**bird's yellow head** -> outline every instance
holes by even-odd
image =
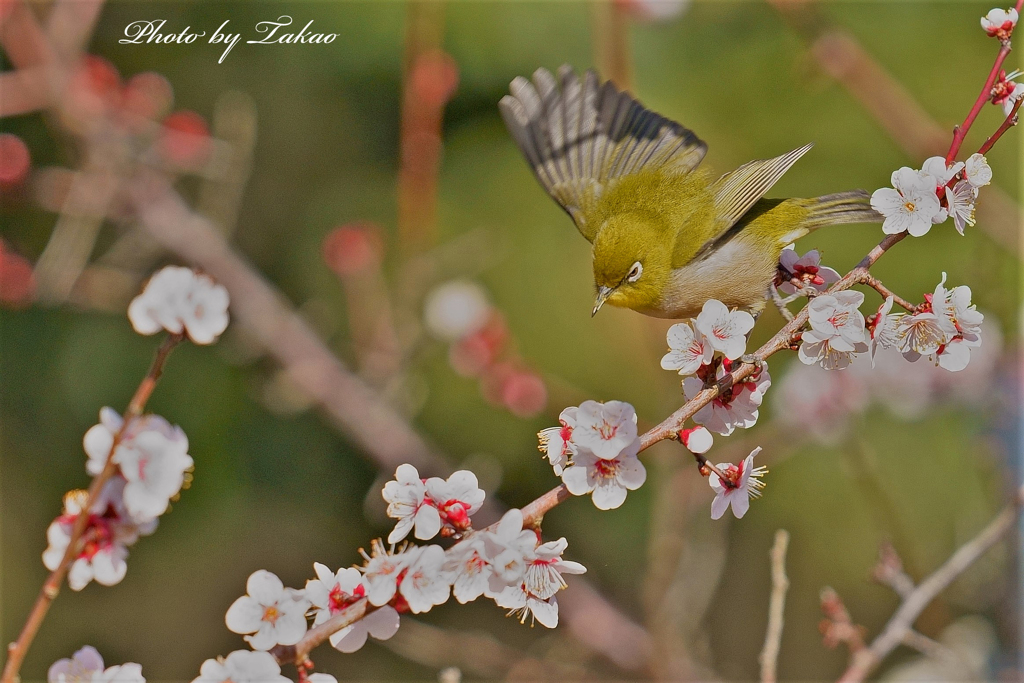
[[[672,239],[667,227],[658,221],[637,213],[624,213],[612,216],[597,233],[593,245],[593,270],[597,293],[593,314],[597,312],[604,303],[639,310],[650,309],[656,306],[671,275],[671,259]]]

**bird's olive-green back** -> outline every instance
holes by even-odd
[[[644,170],[623,178],[595,204],[593,222],[601,227],[613,216],[629,213],[649,220],[653,230],[645,230],[636,238],[646,240],[643,251],[647,252],[664,250],[670,253],[673,268],[683,265],[707,242],[717,236],[722,229],[716,218],[708,173],[701,170],[681,174],[658,170]]]

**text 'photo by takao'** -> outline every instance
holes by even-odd
[[[1013,42],[1023,4],[792,0],[380,1],[0,1],[0,679],[0,683],[334,683],[352,681],[1024,681],[1021,289],[1024,78]]]

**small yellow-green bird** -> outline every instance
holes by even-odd
[[[883,218],[870,207],[869,195],[861,189],[809,199],[763,199],[764,195],[812,145],[808,144],[776,158],[753,161],[716,179],[699,165],[708,147],[692,131],[647,109],[608,81],[601,85],[595,71],[588,71],[581,82],[570,66],[562,66],[557,79],[546,69],[537,69],[532,82],[517,76],[499,106],[509,131],[543,187],[572,218],[580,232],[593,246],[593,269],[596,292],[594,315],[605,302],[659,318],[694,318],[710,298],[755,314],[763,310],[782,248],[821,226],[879,221]]]

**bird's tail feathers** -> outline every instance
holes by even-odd
[[[870,196],[865,190],[855,190],[822,196],[808,201],[810,212],[803,225],[809,232],[824,226],[857,223],[874,223],[881,222],[884,217],[873,209],[870,204]]]

